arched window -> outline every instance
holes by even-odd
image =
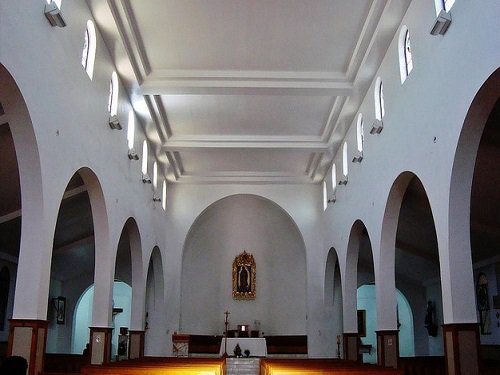
[[[146,176],[148,172],[148,145],[146,140],[143,141],[142,158],[142,168],[141,168],[143,176]]]
[[[402,84],[413,69],[413,62],[410,41],[409,31],[407,27],[403,26],[400,33],[399,40],[399,58],[400,68],[401,82]]]
[[[323,207],[324,211],[326,211],[328,202],[327,193],[327,187],[325,179],[323,182]]]
[[[378,77],[375,84],[374,98],[375,100],[375,117],[379,120],[381,121],[385,114],[384,102],[383,89],[383,85],[382,81],[380,77]]]
[[[153,164],[153,187],[154,191],[156,191],[157,185],[157,177],[158,179],[157,172],[157,164],[156,160]]]
[[[362,154],[363,150],[364,134],[363,123],[363,117],[361,113],[358,116],[357,120],[356,131],[357,147],[358,151]]]
[[[0,272],[0,331],[3,331],[5,328],[5,324],[8,304],[9,300],[10,282],[10,273],[7,267],[3,267]]]
[[[163,180],[162,193],[162,206],[163,210],[166,210],[166,206],[167,202],[166,203],[167,195],[167,187],[166,182],[167,181]]]
[[[331,176],[332,192],[335,193],[336,188],[337,184],[336,167],[335,163],[333,163],[332,166],[331,172]]]
[[[92,80],[93,76],[94,65],[96,52],[96,33],[94,23],[90,20],[88,20],[85,32],[84,39],[84,45],[82,53],[82,60],[81,62],[90,79]]]
[[[62,0],[46,0],[49,5],[51,2],[55,3],[58,8],[61,9],[61,6]]]
[[[348,173],[348,149],[347,142],[344,142],[343,149],[343,174],[346,180]]]
[[[128,119],[127,138],[127,142],[129,150],[132,150],[134,147],[135,127],[135,118],[133,110],[129,111]]]
[[[113,72],[110,81],[109,91],[108,108],[108,112],[109,112],[111,116],[113,116],[117,115],[118,97],[118,92],[119,88],[118,83],[118,78],[116,72]]]

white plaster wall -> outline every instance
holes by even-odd
[[[99,268],[99,283],[104,292],[96,295],[93,325],[110,326],[111,288],[115,254],[120,233],[127,218],[132,217],[136,220],[140,233],[143,252],[147,255],[156,244],[166,252],[164,231],[166,216],[160,205],[152,202],[152,187],[141,182],[141,164],[127,159],[126,131],[114,131],[109,128],[107,108],[109,80],[114,67],[98,31],[97,36],[97,53],[93,81],[90,80],[80,64],[86,20],[92,17],[85,2],[65,2],[63,14],[68,25],[64,28],[51,28],[43,14],[44,2],[35,3],[25,0],[0,4],[0,13],[4,15],[0,27],[0,61],[14,78],[25,100],[33,125],[37,145],[25,145],[18,143],[29,124],[13,118],[10,122],[18,157],[22,159],[25,147],[38,149],[40,170],[22,162],[20,168],[23,214],[23,227],[14,313],[14,318],[45,319],[47,315],[51,253],[56,219],[62,195],[71,176],[82,167],[89,167],[96,175],[105,200],[101,204],[101,218],[107,226],[96,226],[96,263]],[[124,125],[131,105],[121,86],[118,114]],[[144,136],[140,125],[137,121],[135,147],[139,150]],[[142,256],[144,270],[150,257]],[[40,188],[35,191],[28,187],[37,183]],[[41,211],[36,211],[30,207],[39,207]],[[32,230],[23,230],[27,224]]]
[[[128,217],[133,217],[138,223],[143,252],[148,254],[156,244],[161,249],[166,281],[165,292],[168,301],[165,348],[169,348],[168,336],[179,327],[182,251],[188,229],[202,210],[223,196],[242,193],[262,195],[276,202],[288,212],[299,228],[306,246],[307,326],[310,356],[325,356],[334,339],[331,335],[322,335],[330,324],[323,305],[324,272],[328,250],[332,245],[338,250],[342,270],[345,266],[347,242],[352,222],[362,218],[370,234],[377,271],[380,257],[380,235],[388,191],[395,178],[404,170],[415,171],[426,189],[435,220],[441,260],[445,323],[476,321],[472,272],[456,272],[450,266],[448,202],[451,170],[456,145],[468,107],[479,87],[498,66],[500,59],[500,36],[497,31],[500,6],[497,0],[485,0],[481,2],[457,1],[452,10],[453,22],[445,37],[428,35],[435,16],[433,1],[412,1],[403,22],[411,31],[414,69],[402,86],[400,82],[397,54],[396,35],[378,71],[384,82],[386,113],[382,135],[372,136],[365,131],[364,161],[349,167],[349,185],[337,188],[337,202],[322,213],[320,186],[279,186],[242,185],[176,186],[169,189],[169,207],[166,214],[152,202],[152,188],[140,182],[140,164],[127,159],[126,132],[111,131],[107,124],[107,105],[108,85],[113,67],[99,33],[94,77],[91,82],[79,63],[86,20],[91,17],[85,2],[67,2],[64,6],[64,15],[68,25],[65,29],[51,28],[43,15],[44,1],[19,0],[14,2],[0,2],[0,14],[5,15],[0,23],[0,61],[15,79],[26,102],[34,128],[41,170],[28,168],[28,163],[21,163],[20,169],[23,210],[23,228],[30,227],[32,231],[23,231],[14,318],[46,319],[47,309],[52,239],[61,198],[71,176],[83,165],[91,168],[99,180],[106,203],[104,211],[109,228],[97,228],[107,233],[95,235],[103,240],[95,255],[101,271],[99,283],[107,286],[107,291],[98,296],[93,324],[100,326],[109,326],[114,252],[124,223]],[[372,86],[359,109],[363,113],[367,127],[374,118]],[[119,117],[124,121],[131,104],[120,89]],[[19,142],[23,124],[13,121],[11,127],[17,152],[23,149]],[[394,329],[391,313],[379,316],[378,329]],[[346,136],[350,151],[355,150],[355,125]],[[135,146],[138,151],[144,137],[138,125]],[[388,304],[379,307],[380,311],[393,310]],[[149,257],[143,255],[144,275]],[[340,153],[335,159],[337,167],[341,165]],[[377,304],[391,297],[377,298]],[[469,230],[464,223],[458,230]]]
[[[500,65],[500,38],[497,32],[500,3],[491,0],[480,3],[457,1],[452,10],[453,23],[445,36],[430,36],[429,31],[435,17],[434,2],[412,1],[402,23],[409,27],[415,68],[402,86],[400,81],[397,42],[397,32],[377,73],[384,82],[385,106],[384,129],[380,135],[369,135],[370,125],[374,118],[373,83],[359,109],[365,120],[364,158],[361,164],[350,164],[348,185],[336,187],[336,203],[328,207],[321,220],[325,237],[324,254],[333,245],[338,251],[342,270],[345,270],[346,248],[352,223],[361,218],[371,237],[376,275],[380,266],[380,239],[388,193],[396,177],[404,171],[413,171],[421,180],[428,195],[436,226],[440,255],[444,305],[444,323],[475,322],[474,299],[471,265],[467,266],[467,254],[461,249],[454,252],[449,247],[448,206],[452,164],[458,139],[464,119],[474,96],[491,73]],[[379,312],[377,329],[394,329],[393,305],[384,302],[394,300],[392,288],[381,288],[377,301]],[[355,149],[355,118],[346,137],[350,151]],[[334,159],[337,166],[343,165],[340,151]],[[465,218],[461,227],[452,230],[469,231]],[[455,268],[450,270],[450,253],[458,260],[452,262]],[[377,282],[387,283],[382,272]],[[331,181],[327,180],[331,194]]]
[[[260,321],[260,330],[269,335],[306,334],[306,278],[305,249],[301,236],[292,220],[277,206],[269,201],[256,196],[246,195],[236,195],[224,199],[211,206],[198,218],[189,232],[183,254],[181,300],[181,331],[190,333],[211,334],[222,334],[224,330],[224,311],[230,311],[230,329],[236,329],[238,324],[250,324],[251,328],[255,327],[254,320]],[[239,301],[232,298],[232,262],[244,250],[253,255],[256,263],[256,299]]]

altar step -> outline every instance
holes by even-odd
[[[260,362],[259,358],[226,358],[226,375],[259,375]]]

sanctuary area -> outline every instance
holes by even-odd
[[[29,375],[246,374],[251,375],[320,374],[491,375],[500,373],[500,0],[0,0],[0,373]]]

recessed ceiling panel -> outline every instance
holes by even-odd
[[[267,173],[289,175],[294,174],[305,175],[310,155],[310,153],[305,151],[301,152],[285,150],[242,149],[225,149],[221,150],[187,151],[181,153],[184,169],[186,175],[197,175],[201,176],[222,175],[225,173],[236,173],[242,175],[256,173],[266,174]]]
[[[275,0],[271,1],[255,0],[129,0],[129,19],[137,32],[153,71],[160,69],[241,70],[318,71],[343,72],[347,67],[372,3],[367,0]]]
[[[162,97],[162,101],[167,114],[172,135],[177,136],[210,134],[215,135],[234,135],[321,136],[333,103],[333,98],[328,96],[296,96],[238,95],[232,96],[220,95],[171,95]]]

